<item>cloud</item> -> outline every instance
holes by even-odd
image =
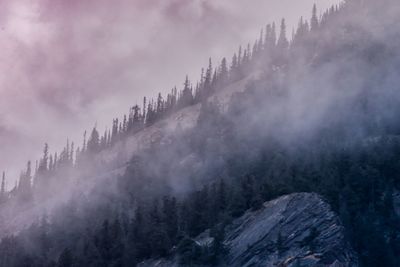
[[[19,168],[25,165],[24,161],[38,157],[44,142],[49,142],[52,149],[59,149],[68,137],[79,141],[84,130],[97,122],[100,127],[105,127],[112,118],[121,115],[129,106],[142,102],[142,96],[154,96],[158,91],[165,92],[175,85],[180,86],[186,73],[196,80],[202,66],[206,65],[209,55],[218,60],[223,56],[230,56],[239,44],[244,44],[257,36],[260,28],[267,23],[285,16],[293,26],[300,15],[309,15],[313,1],[307,0],[300,1],[256,0],[245,1],[237,0],[134,0],[66,0],[8,0],[0,2],[0,98],[0,123],[1,133],[0,169],[6,169],[14,177],[18,174]],[[321,0],[319,5],[323,8],[336,1],[330,0]]]

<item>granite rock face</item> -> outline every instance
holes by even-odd
[[[345,236],[343,227],[337,216],[330,207],[319,195],[311,193],[299,193],[283,196],[272,201],[266,202],[260,210],[248,212],[227,227],[226,232],[225,244],[229,251],[225,262],[219,266],[247,267],[264,266],[295,267],[299,266],[328,267],[352,267],[358,266],[357,257]],[[180,266],[177,260],[153,260],[144,262],[139,266],[160,267],[171,267]],[[200,238],[205,238],[203,233]]]
[[[227,230],[226,244],[229,248],[228,262],[230,266],[334,266],[358,266],[355,254],[349,245],[344,235],[344,229],[335,213],[331,209],[329,205],[316,194],[302,193],[284,196],[272,201],[265,203],[261,210],[254,212],[249,212],[235,221]]]

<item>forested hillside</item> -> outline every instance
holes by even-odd
[[[260,209],[265,201],[296,192],[311,192],[320,194],[339,216],[352,247],[357,253],[361,266],[398,266],[400,251],[400,214],[397,208],[400,185],[400,87],[400,27],[400,8],[396,0],[347,0],[339,6],[334,6],[320,15],[315,5],[309,19],[301,18],[297,28],[289,39],[285,20],[267,25],[253,45],[239,49],[229,62],[225,58],[214,68],[212,60],[202,72],[198,83],[192,83],[187,76],[181,90],[175,88],[166,96],[158,95],[156,99],[143,99],[143,106],[134,105],[127,115],[113,121],[111,130],[100,134],[95,127],[84,139],[79,149],[69,142],[61,153],[50,154],[47,143],[35,169],[29,161],[14,189],[6,190],[4,173],[0,196],[1,230],[5,228],[0,245],[0,266],[133,266],[149,259],[178,258],[182,266],[224,266],[227,249],[223,241],[227,227],[247,211]],[[144,133],[152,133],[147,143],[135,146],[128,162],[115,151],[129,144],[126,140]],[[190,127],[176,123],[174,129],[168,129],[168,134],[160,136],[153,129],[169,123],[178,114],[191,114],[194,121]],[[210,246],[198,244],[192,240],[208,229],[214,241]],[[222,101],[215,96],[224,90],[229,93],[229,101]]]

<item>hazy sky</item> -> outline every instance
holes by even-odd
[[[27,160],[35,160],[40,154],[44,143],[48,142],[51,148],[59,150],[69,137],[81,144],[83,131],[93,127],[96,122],[102,132],[114,116],[121,116],[130,106],[141,102],[144,95],[153,96],[160,91],[167,92],[175,85],[180,87],[187,73],[194,81],[198,78],[201,67],[206,65],[210,55],[217,62],[224,56],[230,57],[239,45],[252,41],[258,36],[260,28],[268,23],[285,17],[290,25],[295,25],[301,15],[309,18],[314,1],[321,11],[339,0],[147,0],[0,0],[0,170],[6,170],[10,179],[15,179]]]

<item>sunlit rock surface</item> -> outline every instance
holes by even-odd
[[[304,193],[283,196],[273,201],[265,203],[261,210],[248,212],[234,221],[226,230],[225,244],[229,250],[226,261],[219,266],[235,266],[239,267],[262,266],[296,267],[296,266],[335,267],[341,266],[346,267],[358,266],[357,256],[350,246],[344,234],[344,229],[339,219],[326,202],[318,194]],[[177,260],[154,260],[141,263],[140,267],[171,267],[180,266]]]

